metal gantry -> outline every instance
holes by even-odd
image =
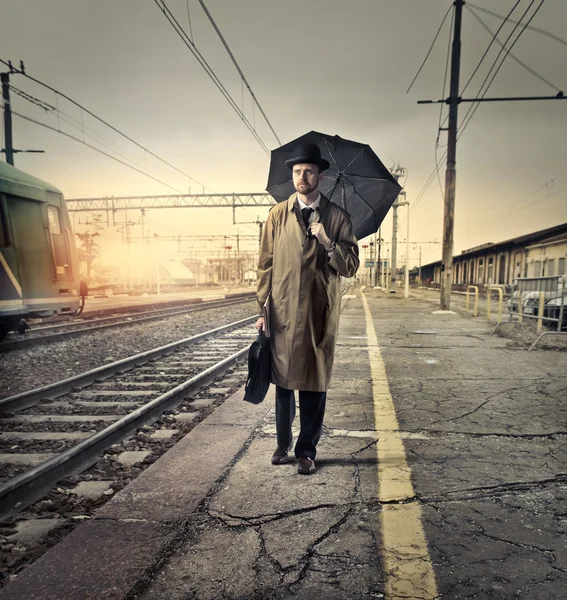
[[[85,212],[131,210],[174,208],[190,208],[225,207],[234,209],[238,207],[271,207],[277,203],[270,194],[264,193],[230,193],[228,194],[191,194],[135,196],[67,199],[67,207],[70,212]]]

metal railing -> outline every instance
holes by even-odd
[[[490,321],[491,319],[491,296],[494,291],[498,292],[499,297],[498,302],[498,319],[497,321],[499,325],[502,321],[503,303],[503,287],[494,285],[489,285],[487,288],[487,320]]]
[[[560,336],[567,336],[567,324],[567,275],[547,277],[518,278],[514,280],[512,296],[508,302],[510,321],[514,321],[514,316],[518,317],[516,322],[523,323],[523,319],[531,319],[536,321],[536,330],[539,336],[528,350],[532,350],[543,337],[551,335]],[[544,326],[555,330],[542,332]]]
[[[473,317],[477,317],[478,313],[479,290],[478,286],[468,285],[466,291],[466,311],[469,315],[469,291],[474,290],[475,296],[474,306],[473,311]]]

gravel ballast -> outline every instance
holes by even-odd
[[[0,398],[5,398],[61,380],[118,360],[170,343],[187,338],[202,332],[254,315],[256,311],[256,302],[252,301],[231,307],[213,308],[209,310],[164,318],[160,321],[89,333],[77,338],[55,342],[46,345],[15,350],[0,355]]]

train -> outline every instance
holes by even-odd
[[[79,268],[79,256],[66,205],[62,192],[57,188],[4,162],[0,162],[0,340],[15,330],[21,334],[29,327],[24,318],[41,318],[64,314],[75,315],[81,312],[88,289],[80,279]]]

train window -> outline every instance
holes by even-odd
[[[48,204],[48,217],[49,225],[51,233],[57,235],[61,234],[61,223],[59,211],[58,207],[53,206]]]

